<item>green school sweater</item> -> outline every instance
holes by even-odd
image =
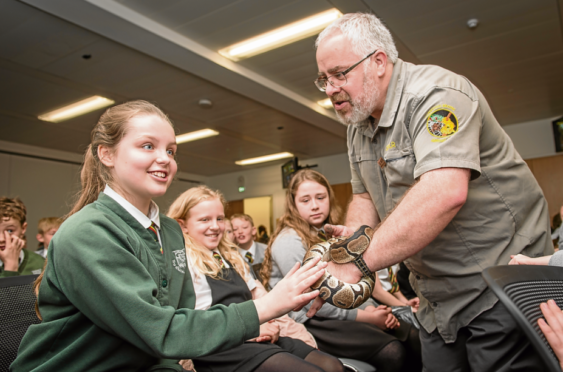
[[[31,326],[22,340],[17,358],[10,370],[16,372],[43,371],[145,371],[162,359],[188,359],[229,349],[259,335],[259,323],[256,309],[252,301],[228,306],[215,306],[206,311],[192,310],[195,303],[195,294],[187,265],[182,232],[177,222],[161,214],[161,235],[164,251],[163,256],[151,233],[113,199],[101,193],[97,201],[87,206],[64,222],[52,240],[48,254],[48,263],[39,292],[39,308],[44,322]]]
[[[43,268],[44,263],[45,259],[41,256],[37,254],[26,249],[21,249],[24,253],[24,257],[18,268],[18,271],[5,271],[4,266],[0,267],[0,278],[5,277],[17,276],[22,275],[35,275],[40,274]]]

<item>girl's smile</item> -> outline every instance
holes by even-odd
[[[190,209],[184,225],[185,230],[194,241],[208,249],[213,250],[217,248],[223,236],[225,229],[225,218],[223,205],[219,199],[213,199],[205,200]]]
[[[125,134],[117,146],[113,151],[102,146],[98,151],[100,159],[110,170],[113,181],[110,186],[146,215],[152,198],[164,195],[177,171],[177,165],[174,158],[177,148],[174,131],[169,123],[155,115],[136,116],[129,120]]]

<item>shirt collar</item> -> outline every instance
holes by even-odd
[[[243,249],[239,247],[238,248],[239,253],[243,256],[248,252],[250,252],[253,258],[254,257],[255,257],[256,248],[256,244],[253,240],[251,247],[247,250]]]
[[[154,222],[158,229],[160,227],[159,208],[157,204],[152,200],[149,208],[149,212],[148,216],[143,213],[123,197],[116,192],[107,184],[103,192],[114,200],[119,204],[129,213],[145,228],[151,227],[152,222]]]

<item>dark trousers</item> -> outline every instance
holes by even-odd
[[[440,372],[444,371],[459,372],[473,371],[486,372],[524,371],[528,372],[545,370],[543,363],[524,334],[502,304],[498,301],[493,308],[481,314],[468,325],[459,330],[455,343],[446,344],[439,334],[437,330],[429,334],[421,326],[420,333],[422,351],[423,371],[432,372]]]

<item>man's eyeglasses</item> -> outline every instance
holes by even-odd
[[[327,83],[330,83],[333,87],[338,88],[345,86],[347,83],[346,73],[347,74],[365,60],[374,54],[378,50],[374,50],[374,51],[370,53],[358,62],[353,65],[344,71],[335,74],[327,77],[321,77],[317,78],[314,82],[318,89],[322,92],[326,92]]]

